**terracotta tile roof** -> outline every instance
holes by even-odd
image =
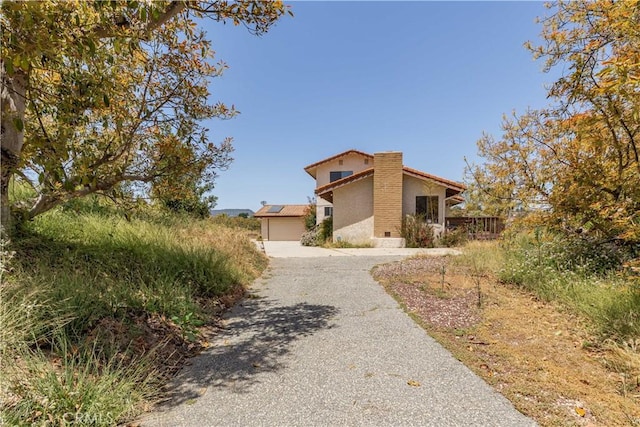
[[[431,180],[441,184],[452,189],[457,190],[460,192],[466,190],[466,186],[461,183],[449,180],[433,175],[414,169],[404,166],[402,171],[408,174],[419,178]]]
[[[330,201],[327,197],[331,197],[330,192],[337,188],[366,177],[374,175],[374,167],[363,170],[363,171],[338,180],[317,188],[315,192],[317,195]],[[458,193],[466,190],[466,186],[457,182],[448,180],[407,167],[403,167],[403,172],[408,175],[416,177],[420,179],[433,181],[450,189]]]
[[[446,200],[447,203],[452,206],[458,204],[465,202],[465,198],[462,196],[458,194],[450,197],[447,197]]]
[[[254,217],[258,218],[263,217],[300,217],[305,216],[309,205],[265,205],[255,213]],[[276,211],[278,206],[283,208],[277,212],[268,212],[271,210]]]
[[[315,163],[309,165],[304,168],[305,171],[314,178],[316,178],[315,174],[315,170],[318,166],[322,164],[339,158],[345,156],[349,154],[357,154],[370,159],[372,159],[375,157],[372,155],[355,149],[351,149],[346,151],[330,157]]]

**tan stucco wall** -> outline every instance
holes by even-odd
[[[318,166],[316,173],[316,188],[330,183],[330,171],[353,171],[354,174],[373,166],[373,159],[368,159],[368,164],[365,164],[365,157],[362,156],[355,153],[351,153],[347,155]],[[342,161],[342,166],[338,163]]]
[[[403,216],[408,215],[414,215],[416,212],[416,196],[438,196],[439,205],[438,210],[438,224],[434,224],[434,227],[438,233],[443,226],[446,212],[445,203],[446,187],[437,184],[429,182],[411,176],[403,175],[403,207],[402,212]]]
[[[374,219],[372,215],[356,223],[346,226],[334,231],[333,240],[334,242],[343,241],[358,245],[365,245],[371,244],[371,237],[373,233],[373,229]]]
[[[449,217],[452,216],[452,207],[454,206],[446,206],[445,215],[445,217]]]
[[[346,186],[334,190],[333,235],[334,241],[337,241],[339,236],[343,241],[348,241],[355,244],[364,243],[369,243],[370,239],[373,235],[373,178],[369,177],[352,183]]]
[[[324,212],[324,208],[327,207],[331,207],[334,205],[333,204],[319,197],[317,197],[316,204],[316,224],[320,224],[324,219],[325,217]]]
[[[305,230],[304,221],[304,217],[286,217],[282,218],[276,217],[270,217],[266,218],[261,218],[261,233],[263,240],[278,241],[299,241]]]
[[[445,206],[445,217],[451,216],[451,207],[449,206]]]

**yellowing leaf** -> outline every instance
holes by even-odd
[[[580,417],[584,417],[586,414],[586,412],[584,408],[579,407],[575,407],[575,411]]]
[[[418,381],[412,380],[410,380],[406,383],[409,385],[413,387],[420,387],[421,385]]]
[[[24,128],[24,126],[23,122],[20,118],[16,118],[13,120],[15,128],[20,132],[22,132]]]

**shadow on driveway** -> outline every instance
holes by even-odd
[[[340,310],[332,306],[298,303],[288,306],[278,305],[277,301],[257,298],[245,300],[225,316],[225,327],[211,339],[212,346],[194,359],[191,364],[180,373],[171,385],[172,393],[166,401],[162,402],[159,409],[163,411],[184,403],[189,404],[206,392],[207,387],[222,387],[231,388],[234,393],[245,393],[255,384],[260,382],[258,374],[278,371],[286,366],[286,357],[294,341],[312,335],[317,331],[334,327],[332,319]]]

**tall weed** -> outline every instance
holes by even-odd
[[[87,348],[77,350],[61,336],[55,341],[60,347],[54,353],[61,355],[51,363],[51,357],[40,350],[21,352],[19,362],[6,368],[11,379],[7,387],[8,392],[2,410],[3,419],[11,425],[77,425],[110,426],[127,420],[139,413],[142,404],[154,395],[155,383],[155,376],[142,359],[124,366],[116,354],[107,360],[103,360],[97,349]]]
[[[497,241],[468,241],[463,248],[462,255],[452,258],[453,262],[459,265],[463,265],[470,268],[476,272],[485,275],[496,275],[504,265],[504,251]]]

